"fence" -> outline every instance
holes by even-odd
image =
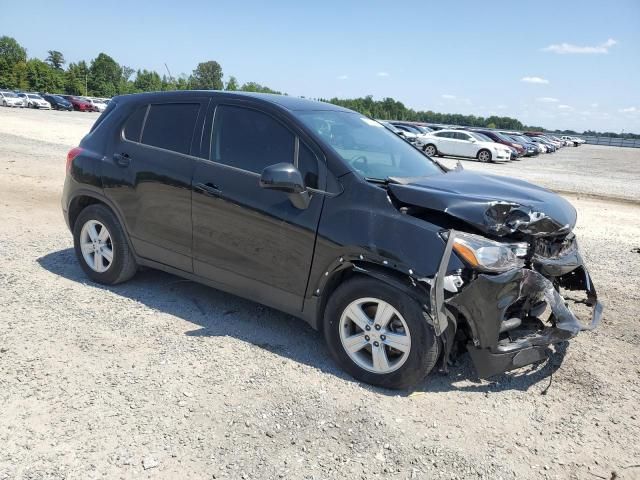
[[[580,138],[583,138],[587,144],[602,145],[614,146],[623,147],[629,147],[640,148],[640,139],[629,139],[612,137],[604,136],[584,136],[580,135]]]

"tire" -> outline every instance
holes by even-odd
[[[120,223],[115,215],[109,208],[102,204],[95,204],[87,207],[78,215],[73,229],[74,249],[79,262],[86,275],[94,282],[109,285],[114,285],[128,280],[136,274],[137,266],[134,255],[129,246],[126,235]],[[100,238],[103,233],[102,228],[106,228],[106,236]],[[95,248],[100,248],[100,254],[96,253]],[[110,250],[111,262],[107,259]],[[95,227],[92,234],[91,225]],[[88,260],[93,260],[91,266]],[[86,250],[83,254],[83,245]]]
[[[5,99],[3,102],[3,106],[6,107],[7,107],[7,103]]]
[[[490,151],[485,149],[482,149],[478,152],[477,157],[478,161],[483,163],[487,163],[492,161],[492,155]]]
[[[411,387],[426,377],[436,364],[439,354],[439,343],[432,328],[424,319],[421,307],[418,302],[403,292],[380,281],[366,277],[356,277],[339,286],[330,298],[325,311],[323,330],[330,354],[336,363],[351,376],[360,381],[385,388],[400,389]],[[382,303],[394,311],[386,328],[377,329],[373,320],[375,313]],[[375,372],[381,364],[376,365],[373,358],[374,349],[378,352],[383,352],[387,367],[386,371]],[[357,313],[366,314],[359,321],[366,324],[369,330],[361,329],[349,318],[358,316],[348,314],[358,307]],[[360,349],[354,353],[348,353],[344,345],[357,337],[361,340],[355,343]],[[391,334],[395,340],[405,351],[395,350],[389,346]]]
[[[423,150],[428,156],[432,157],[438,155],[438,152],[436,146],[432,144],[429,144],[425,146]]]

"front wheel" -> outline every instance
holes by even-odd
[[[123,229],[114,213],[106,205],[97,204],[88,206],[79,215],[74,225],[73,231],[75,252],[83,270],[91,280],[103,284],[112,285],[126,281],[134,275],[137,269],[137,265]]]
[[[377,280],[363,277],[351,280],[340,286],[333,294],[328,303],[325,314],[324,333],[331,355],[338,365],[357,380],[387,388],[407,388],[422,380],[436,364],[439,352],[439,345],[432,328],[426,321],[418,302],[401,291]]]
[[[484,163],[491,162],[492,158],[491,152],[487,150],[480,150],[477,155],[477,159],[481,162]]]

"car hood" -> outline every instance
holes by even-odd
[[[451,170],[444,174],[427,177],[411,178],[392,178],[388,186],[390,193],[402,203],[446,213],[475,227],[484,233],[495,236],[506,236],[517,233],[534,236],[552,236],[566,234],[574,228],[577,218],[576,210],[568,201],[553,192],[521,180],[505,177],[462,170]]]

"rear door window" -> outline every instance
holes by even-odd
[[[169,103],[165,104],[153,104],[149,107],[140,142],[143,144],[183,154],[189,154],[195,126],[200,106],[198,103]]]
[[[219,105],[216,110],[212,133],[210,159],[215,162],[256,173],[260,173],[268,166],[283,162],[294,163],[294,155],[295,137],[292,132],[272,117],[264,113],[248,108],[225,105]]]

